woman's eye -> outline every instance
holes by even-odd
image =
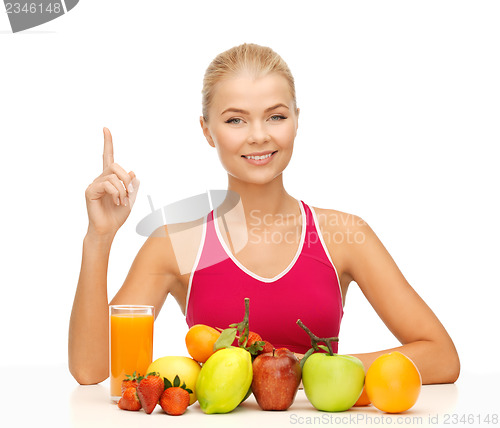
[[[239,124],[241,123],[241,119],[239,118],[232,118],[228,120],[227,119],[226,123]]]
[[[286,117],[282,115],[273,115],[272,117],[271,115],[271,120],[274,121],[278,121],[286,119]]]

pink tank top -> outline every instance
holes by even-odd
[[[244,297],[250,297],[249,326],[250,330],[259,333],[263,339],[272,343],[275,348],[285,347],[296,353],[305,353],[311,346],[309,336],[295,323],[299,318],[319,337],[338,336],[343,312],[342,297],[339,280],[336,269],[330,257],[319,228],[315,212],[304,202],[300,201],[302,228],[299,246],[294,258],[285,270],[273,278],[260,277],[247,269],[235,258],[223,239],[216,221],[213,221],[213,211],[208,214],[204,223],[201,243],[189,282],[186,306],[186,320],[189,327],[199,323],[214,327],[227,328],[230,324],[243,320],[244,312]],[[338,351],[338,344],[334,343],[334,352]]]

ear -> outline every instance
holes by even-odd
[[[205,137],[210,145],[210,146],[215,147],[215,145],[211,136],[210,132],[208,128],[208,125],[203,116],[200,116],[200,124],[202,128],[203,133]]]
[[[298,122],[300,112],[300,108],[297,108],[296,111],[296,129],[298,129],[299,125],[299,120]]]

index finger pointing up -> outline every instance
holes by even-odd
[[[103,171],[110,165],[114,162],[113,147],[112,137],[110,132],[108,128],[104,127],[103,129],[104,137],[104,141],[103,164]]]

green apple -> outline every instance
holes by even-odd
[[[331,412],[338,412],[345,411],[352,407],[356,402],[361,394],[364,385],[365,373],[364,367],[361,361],[357,358],[352,356],[335,354],[331,355],[327,353],[313,353],[306,360],[303,366],[302,373],[302,380],[305,394],[314,407],[319,410]]]

